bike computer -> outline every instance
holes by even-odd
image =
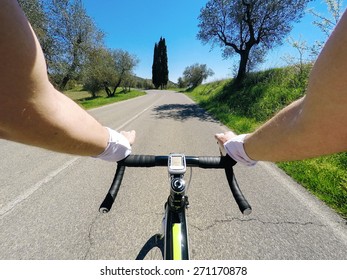
[[[174,175],[184,174],[186,171],[186,162],[185,155],[181,154],[170,154],[168,158],[168,170],[169,174]]]

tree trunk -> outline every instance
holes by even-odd
[[[120,86],[122,80],[121,77],[115,86],[112,93],[112,96],[115,96],[117,88]]]
[[[106,92],[108,97],[111,97],[112,96],[112,92],[111,91],[108,87],[107,84],[104,83],[104,88]]]
[[[242,83],[242,82],[246,76],[247,68],[247,62],[248,64],[250,50],[247,49],[240,52],[240,60],[238,72],[236,79],[236,83],[238,84]]]
[[[62,80],[59,86],[60,89],[63,90],[67,87],[66,86],[70,79],[70,75],[68,73]]]

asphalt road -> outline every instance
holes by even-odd
[[[167,173],[166,168],[138,169],[127,169],[118,198],[110,214],[99,214],[98,208],[106,193],[114,175],[115,165],[91,158],[63,155],[0,140],[0,259],[134,259],[148,238],[159,230],[165,201],[168,194]],[[188,213],[191,259],[347,259],[347,225],[345,221],[270,163],[259,163],[255,168],[236,166],[235,171],[239,184],[254,209],[250,216],[242,216],[233,200],[222,171],[194,169],[189,192],[190,207]],[[171,152],[180,152],[190,155],[218,155],[218,148],[213,137],[215,133],[227,129],[208,115],[183,94],[166,91],[150,91],[146,96],[89,111],[103,124],[118,129],[136,129],[137,139],[132,151],[138,154],[167,154]]]

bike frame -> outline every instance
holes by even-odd
[[[188,230],[186,216],[186,209],[188,205],[188,199],[185,194],[185,190],[181,193],[177,193],[171,189],[170,195],[167,202],[165,206],[164,229],[164,260],[189,260],[189,253]]]

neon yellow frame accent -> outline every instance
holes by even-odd
[[[181,231],[181,224],[179,223],[174,223],[172,228],[173,246],[173,260],[182,260],[181,242],[182,238]]]

